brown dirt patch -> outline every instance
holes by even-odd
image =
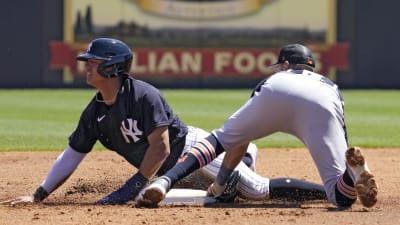
[[[0,206],[0,224],[140,224],[213,224],[217,225],[228,224],[294,224],[298,225],[321,224],[331,225],[346,224],[398,224],[400,220],[400,193],[400,175],[399,171],[400,149],[364,149],[369,166],[376,177],[379,188],[378,204],[372,208],[366,210],[358,201],[351,209],[339,210],[327,202],[309,202],[303,203],[263,201],[255,202],[242,200],[238,203],[232,204],[221,204],[207,207],[189,206],[165,206],[153,209],[136,208],[132,205],[116,206],[97,206],[93,204],[98,199],[117,188],[136,171],[120,157],[111,151],[93,152],[87,156],[67,182],[53,193],[44,203],[34,205]],[[0,154],[0,200],[32,193],[45,177],[48,171],[59,152],[8,152]],[[273,178],[289,176],[317,182],[321,182],[314,165],[307,151],[303,149],[270,149],[260,151],[257,163],[257,172],[264,176]]]

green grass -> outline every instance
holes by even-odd
[[[69,134],[74,130],[81,112],[89,100],[94,92],[86,90],[0,90],[0,102],[1,106],[0,115],[0,149],[5,150],[57,150],[62,149],[66,146]]]
[[[359,91],[361,90],[353,91],[348,90],[344,92],[345,102],[345,116],[348,129],[350,143],[356,145],[368,147],[400,147],[400,91],[383,91],[379,90]]]
[[[68,142],[68,137],[75,128],[79,119],[80,114],[95,93],[95,89],[75,90],[36,89],[30,90],[0,90],[0,151],[10,151],[21,150],[26,151],[49,150],[59,150],[64,149]],[[345,112],[350,144],[366,147],[400,147],[400,102],[400,91],[378,90],[345,90],[343,93],[346,101]],[[197,126],[209,131],[219,127],[225,119],[243,104],[249,97],[251,90],[162,90],[174,110],[179,116],[184,121],[189,125]],[[256,141],[257,145],[261,148],[268,147],[304,147],[297,139],[289,135],[278,133]],[[95,149],[103,149],[102,145],[96,144]]]

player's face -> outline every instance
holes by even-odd
[[[92,59],[88,59],[85,64],[86,78],[86,83],[90,85],[96,87],[99,83],[104,82],[104,81],[106,78],[99,74],[97,70],[100,63],[102,63],[102,60]]]

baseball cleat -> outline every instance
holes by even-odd
[[[376,184],[375,178],[368,168],[367,163],[364,156],[363,156],[359,147],[350,147],[346,152],[346,160],[350,174],[355,184],[356,193],[362,204],[366,207],[371,207],[375,205],[377,201],[378,188]]]
[[[166,197],[166,193],[169,191],[171,182],[169,178],[165,176],[161,176],[155,180],[141,191],[136,199],[136,206],[141,207],[156,207],[160,201],[161,202]]]

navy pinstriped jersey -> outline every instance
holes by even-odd
[[[174,113],[159,90],[145,82],[131,78],[126,78],[121,86],[116,101],[112,106],[108,106],[102,102],[97,101],[95,95],[82,114],[78,126],[69,138],[69,145],[79,152],[86,153],[90,152],[97,139],[107,148],[118,153],[134,166],[139,168],[145,153],[148,146],[148,142],[147,137],[155,128],[168,125],[171,153],[158,173],[163,173],[175,164],[183,149],[187,132],[187,126]],[[99,100],[101,95],[97,93]]]

